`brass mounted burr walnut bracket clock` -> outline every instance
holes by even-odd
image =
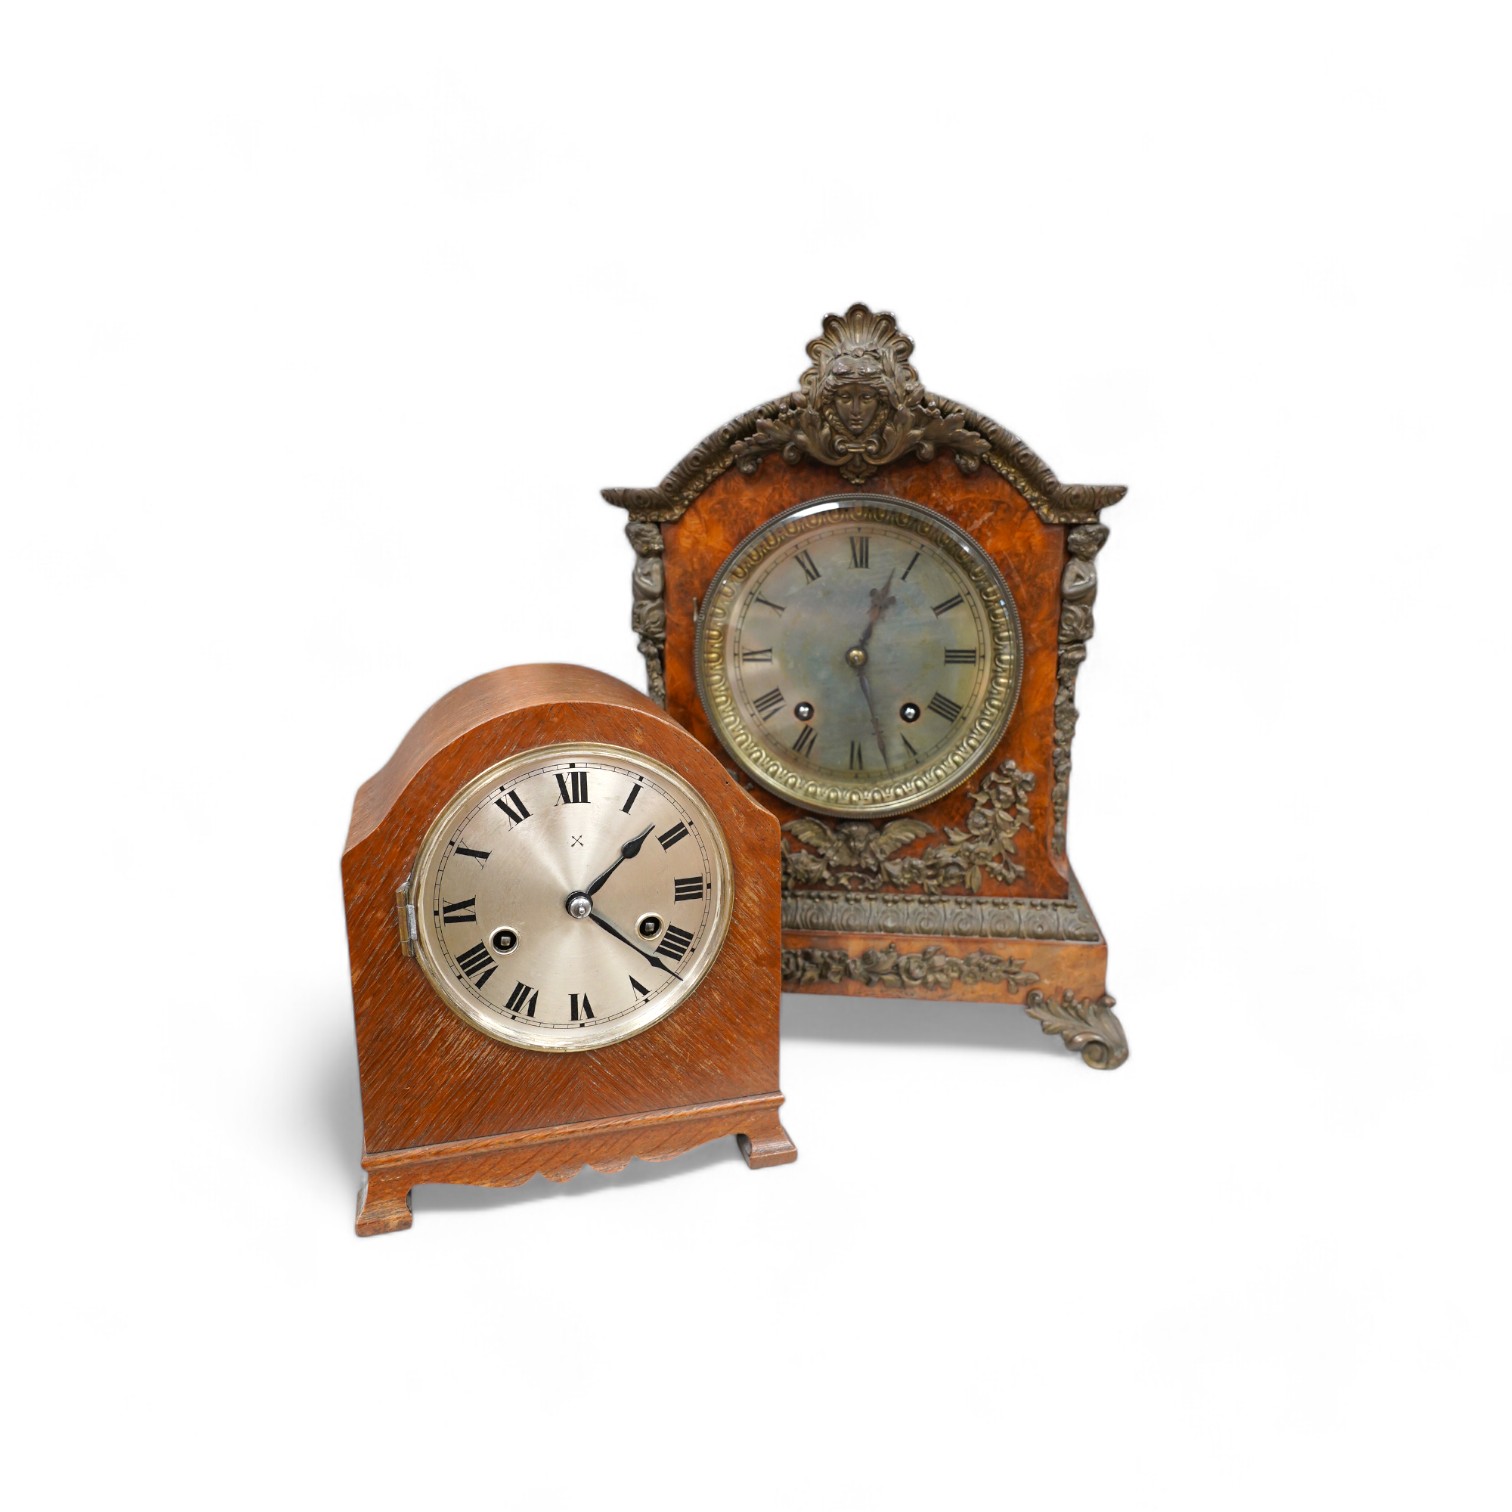
[[[357,793],[343,866],[363,1111],[365,1183],[356,1226],[360,1235],[409,1227],[411,1187],[430,1181],[512,1187],[538,1173],[564,1181],[585,1165],[612,1172],[634,1157],[658,1161],[732,1133],[751,1167],[785,1163],[797,1155],[779,1120],[779,833],[776,819],[738,785],[709,751],[641,693],[605,674],[573,666],[524,666],[482,676],[447,694],[414,725],[388,764]]]
[[[606,500],[627,511],[634,552],[633,618],[652,696],[761,798],[782,823],[783,984],[789,991],[1014,1001],[1097,1069],[1122,1065],[1128,1045],[1106,989],[1106,944],[1066,854],[1075,682],[1093,629],[1094,559],[1108,536],[1100,512],[1123,497],[1123,487],[1066,485],[1022,441],[982,414],[924,389],[893,316],[859,305],[825,318],[796,391],[746,412],[706,438],[654,488],[605,489]]]

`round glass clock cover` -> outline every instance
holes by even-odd
[[[1003,733],[1017,699],[1022,667],[1022,638],[1016,606],[996,566],[968,535],[935,511],[911,502],[879,495],[850,494],[808,501],[778,514],[739,544],[711,583],[697,622],[695,658],[700,697],[713,727],[734,760],[762,786],[802,808],[833,815],[885,815],[918,807],[956,786],[988,759]]]
[[[648,1028],[685,1001],[717,957],[729,923],[732,891],[729,855],[718,823],[700,795],[677,772],[622,747],[586,743],[538,748],[482,772],[447,804],[422,843],[409,890],[417,959],[446,1003],[468,1023],[494,1038],[539,1051],[582,1051],[617,1043]]]

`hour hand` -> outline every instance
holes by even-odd
[[[596,912],[592,912],[588,916],[594,923],[637,953],[651,965],[680,981],[683,979],[658,956],[644,950],[612,924]]]
[[[861,648],[865,649],[882,615],[897,602],[889,591],[896,569],[892,569],[880,590],[873,589],[870,593],[871,605],[867,624],[858,643]]]
[[[607,868],[584,890],[586,895],[591,898],[599,891],[618,867],[625,861],[637,856],[646,838],[655,826],[649,823],[640,834],[628,841],[622,846],[619,857]]]

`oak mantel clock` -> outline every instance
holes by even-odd
[[[482,676],[446,695],[410,731],[387,766],[358,791],[343,866],[363,1108],[365,1189],[356,1227],[361,1235],[409,1227],[411,1186],[430,1181],[512,1186],[538,1173],[563,1181],[585,1165],[617,1171],[631,1158],[664,1159],[724,1134],[736,1134],[749,1165],[783,1164],[797,1154],[778,1119],[779,888],[777,823],[698,742],[642,694],[605,674],[573,666],[524,666]]]
[[[742,414],[702,441],[654,488],[605,489],[605,499],[629,512],[628,536],[636,552],[632,611],[652,695],[770,807],[782,823],[784,985],[788,990],[1015,1001],[1099,1069],[1125,1061],[1128,1044],[1106,989],[1106,944],[1066,855],[1075,683],[1093,629],[1094,560],[1108,533],[1099,515],[1123,496],[1123,487],[1066,485],[1019,439],[982,414],[923,388],[894,317],[858,305],[824,320],[797,390]]]

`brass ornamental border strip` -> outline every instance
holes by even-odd
[[[783,894],[782,925],[785,930],[819,933],[864,934],[1058,941],[1099,944],[1103,936],[1073,876],[1068,899],[898,896],[866,893],[796,891]]]

